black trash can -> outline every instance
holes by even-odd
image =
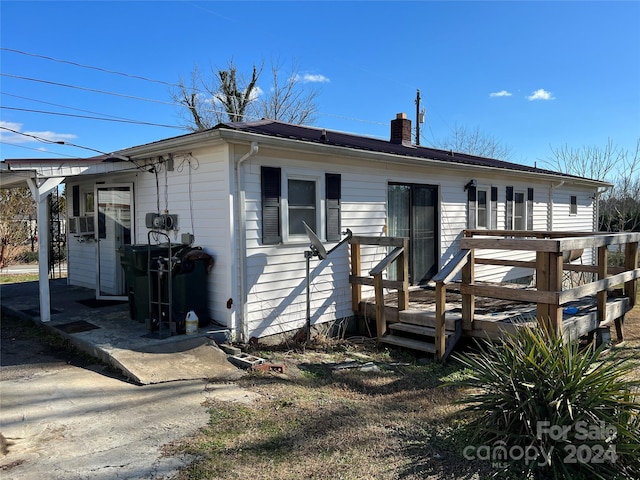
[[[177,262],[173,267],[171,273],[172,304],[170,333],[182,334],[186,332],[186,317],[189,311],[193,310],[199,318],[198,327],[204,327],[210,323],[208,308],[208,275],[213,267],[213,258],[199,247],[185,247],[175,254]],[[166,274],[160,279],[162,283],[161,287],[162,299],[158,303],[158,272],[152,271],[151,276],[152,329],[158,329],[161,316],[163,322],[169,322],[168,307],[168,287],[169,283]],[[163,304],[161,309],[159,303]]]
[[[120,261],[125,273],[126,288],[129,304],[129,308],[130,318],[140,322],[144,322],[150,318],[149,309],[150,302],[149,291],[149,276],[148,269],[149,257],[153,263],[160,257],[166,257],[169,253],[169,249],[168,244],[138,244],[134,245],[124,245],[119,248]],[[187,245],[181,244],[171,245],[172,255],[177,255]]]

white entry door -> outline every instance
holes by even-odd
[[[96,299],[127,299],[125,288],[124,272],[121,266],[118,249],[123,245],[132,244],[133,220],[133,205],[132,184],[119,184],[115,185],[96,185],[95,190],[96,205],[95,216],[95,236],[97,244],[97,276]]]

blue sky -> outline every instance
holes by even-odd
[[[0,2],[1,119],[1,158],[91,156],[92,150],[42,143],[27,135],[66,142],[107,152],[182,134],[178,114],[178,107],[172,104],[168,85],[188,76],[196,63],[206,71],[211,66],[226,66],[231,58],[241,71],[249,73],[252,65],[278,58],[285,63],[297,60],[302,74],[308,74],[320,89],[316,126],[388,139],[390,120],[403,111],[414,121],[416,89],[420,89],[427,119],[421,127],[423,146],[448,136],[456,125],[479,130],[512,147],[512,162],[540,165],[550,154],[550,146],[604,146],[608,139],[631,151],[640,135],[640,2],[552,2],[458,2],[410,1],[323,2],[73,1],[5,1]],[[164,126],[97,120],[66,115],[122,118]],[[65,63],[60,60],[127,74],[120,75]],[[266,69],[259,87],[268,89],[269,73]]]

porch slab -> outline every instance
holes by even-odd
[[[39,291],[38,282],[30,282],[0,285],[0,306],[2,314],[31,320],[44,326],[54,333],[69,340],[74,346],[112,366],[133,382],[143,385],[183,380],[206,379],[213,381],[233,381],[245,373],[228,361],[227,356],[218,346],[213,337],[220,336],[220,329],[204,327],[195,335],[177,335],[160,338],[155,333],[150,335],[144,323],[130,319],[128,303],[104,302],[97,306],[89,306],[82,301],[95,296],[93,290],[67,285],[65,279],[50,280],[51,298],[51,322],[39,323]]]

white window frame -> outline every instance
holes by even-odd
[[[297,243],[308,242],[308,237],[304,234],[290,234],[289,229],[289,197],[288,186],[289,180],[297,180],[315,182],[315,204],[316,230],[316,234],[321,240],[325,240],[325,234],[324,220],[325,216],[324,209],[324,174],[311,174],[308,172],[282,168],[281,200],[282,206],[281,211],[282,239],[283,243]]]
[[[527,190],[518,190],[514,189],[513,198],[513,207],[512,224],[511,228],[514,230],[527,230],[527,220],[528,216],[527,207]],[[518,203],[516,199],[518,195],[522,195],[522,216],[523,228],[520,229],[516,228],[516,212]]]
[[[577,195],[570,195],[569,202],[569,215],[572,216],[577,216],[578,210],[578,208]]]
[[[491,223],[491,186],[478,186],[476,190],[476,229],[490,229]],[[479,221],[481,217],[480,213],[480,209],[479,196],[480,192],[484,192],[485,198],[484,209],[485,213],[484,217],[485,225],[481,227]]]
[[[93,190],[81,190],[81,213],[85,216],[92,216],[95,211],[95,194]],[[88,199],[90,196],[92,200],[93,207],[90,211],[88,208]]]

